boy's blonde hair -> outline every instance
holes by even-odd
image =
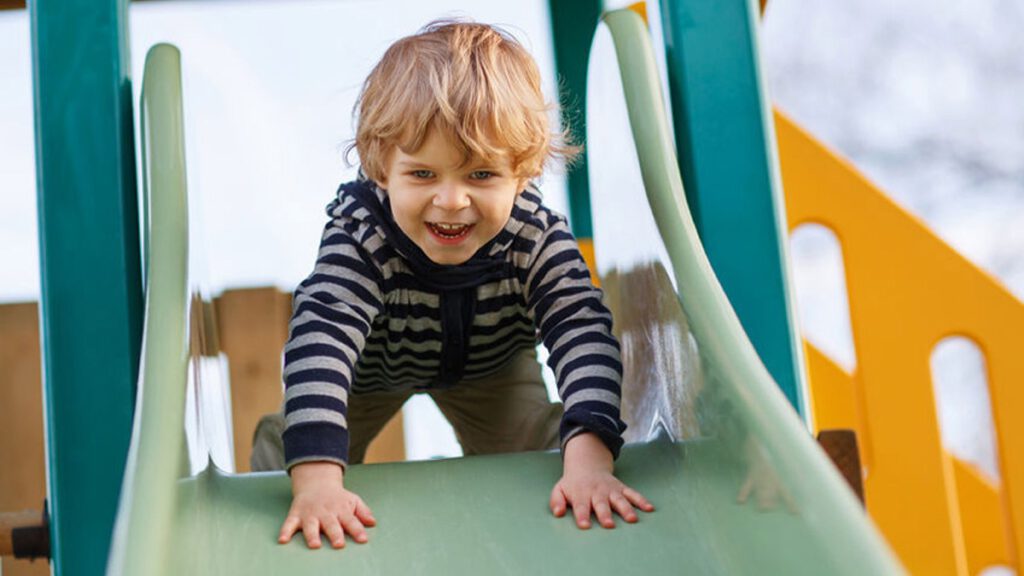
[[[455,145],[461,148],[467,162],[474,158],[492,160],[507,153],[516,178],[533,178],[540,175],[547,160],[562,158],[570,162],[580,149],[566,143],[565,133],[552,133],[549,127],[547,106],[540,89],[540,76],[536,63],[527,51],[510,35],[492,26],[470,22],[434,21],[416,33],[392,44],[366,80],[354,110],[357,127],[355,142],[348,149],[356,148],[365,174],[376,181],[383,181],[391,153],[397,147],[411,154],[419,149],[431,128],[438,129]]]

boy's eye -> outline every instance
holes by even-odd
[[[485,180],[490,178],[494,176],[494,173],[489,171],[483,170],[474,171],[470,174],[470,178],[476,180]]]
[[[432,172],[428,170],[415,170],[409,173],[415,178],[421,179],[425,179],[429,178],[433,176]]]

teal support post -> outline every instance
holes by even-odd
[[[603,2],[599,0],[549,0],[549,5],[554,43],[556,68],[563,122],[570,129],[575,143],[583,143],[586,133],[586,77],[589,54],[594,32],[601,14]],[[568,173],[568,186],[570,217],[574,235],[582,239],[589,239],[593,237],[587,168],[586,147],[576,163]]]
[[[138,216],[127,34],[127,0],[35,0],[30,3],[42,296],[41,300],[48,488],[51,516],[52,567],[57,576],[96,575],[104,573],[131,431],[141,334],[143,299],[141,283]]]
[[[785,241],[787,233],[772,118],[763,87],[757,44],[758,6],[755,0],[665,0],[661,1],[675,137],[687,199],[707,254],[721,283],[763,362],[795,409],[804,416],[808,415],[802,355],[788,281]]]

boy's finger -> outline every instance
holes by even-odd
[[[602,497],[596,497],[593,504],[594,513],[600,525],[606,529],[610,529],[615,527],[614,521],[612,517],[611,509],[607,500]]]
[[[325,517],[321,524],[323,530],[333,548],[339,549],[345,547],[345,539],[344,532],[336,517]]]
[[[376,525],[376,521],[370,509],[362,500],[358,500],[355,509],[355,516],[366,526],[372,527]]]
[[[581,500],[578,502],[573,502],[573,513],[575,517],[577,525],[580,529],[590,529],[590,514],[591,510],[589,501],[585,500]]]
[[[637,522],[638,518],[633,506],[624,495],[618,492],[613,492],[610,496],[611,505],[618,514],[626,521],[631,523]]]
[[[554,515],[559,518],[563,517],[566,511],[566,501],[564,495],[561,490],[557,485],[553,490],[550,497],[549,504],[551,510]]]
[[[303,522],[302,530],[308,547],[312,549],[318,549],[321,545],[319,521],[315,518],[309,518]]]
[[[288,516],[282,525],[281,529],[280,529],[278,541],[282,544],[289,542],[294,534],[299,528],[301,524],[301,519],[297,516]]]
[[[655,509],[652,503],[651,503],[641,494],[632,488],[626,487],[622,491],[626,498],[635,506],[647,512],[651,512]]]
[[[351,535],[354,540],[359,543],[365,543],[369,540],[367,534],[363,525],[356,516],[348,514],[342,514],[339,518],[344,529],[347,533]]]

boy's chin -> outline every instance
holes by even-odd
[[[462,264],[468,261],[473,254],[466,255],[446,254],[436,254],[431,251],[426,253],[427,257],[436,264],[443,265],[457,265]]]

